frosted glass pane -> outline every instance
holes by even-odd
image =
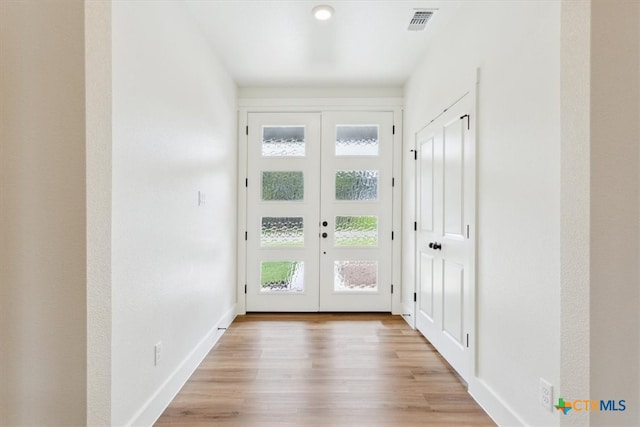
[[[303,172],[262,172],[262,201],[301,201],[304,197],[304,183]]]
[[[374,247],[378,245],[378,218],[375,216],[337,216],[335,224],[335,246],[365,246]]]
[[[336,128],[336,139],[335,152],[336,156],[377,156],[379,153],[378,125],[338,125]]]
[[[336,190],[336,200],[351,200],[358,201],[377,200],[378,196],[378,170],[357,170],[355,171],[337,171],[335,180]]]
[[[373,291],[377,290],[377,281],[378,265],[377,261],[335,261],[334,268],[334,291]]]
[[[261,222],[261,237],[260,242],[262,247],[300,247],[304,246],[303,221],[303,217],[262,217]]]
[[[276,262],[261,262],[261,292],[302,292],[304,289],[304,263],[300,261],[280,261]]]
[[[304,126],[264,126],[262,129],[263,133],[262,140],[262,156],[267,157],[294,156],[298,157],[305,156],[305,130]]]

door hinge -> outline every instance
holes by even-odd
[[[394,286],[395,285],[391,284],[391,294],[395,293],[394,292]]]
[[[417,221],[414,221],[414,231],[417,231]]]
[[[245,241],[249,240],[248,239],[248,233],[249,232],[245,231]]]
[[[466,347],[469,348],[469,334],[466,334]]]
[[[395,187],[395,179],[396,178],[392,177],[392,187]]]
[[[467,127],[468,131],[470,128],[470,116],[467,114],[460,117],[461,120],[465,118],[467,118]]]
[[[246,129],[246,135],[250,134],[249,133],[249,128],[247,124]]]
[[[413,151],[414,155],[414,160],[417,160],[417,150],[410,150]]]
[[[395,135],[395,125],[393,125],[392,128],[392,134]]]
[[[417,293],[414,292],[414,302],[417,302]]]
[[[245,178],[245,187],[248,187],[248,178]]]
[[[468,224],[466,227],[467,235],[467,239],[471,238],[470,237],[470,227]]]
[[[392,230],[391,235],[391,240],[394,240],[394,233]]]
[[[245,284],[244,289],[244,293],[247,294],[247,284]]]

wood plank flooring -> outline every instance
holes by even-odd
[[[401,317],[387,314],[249,314],[237,318],[159,419],[155,426],[239,426],[316,427],[351,426],[374,427],[470,425],[477,426],[495,425],[470,396],[452,369],[419,333],[410,329]]]

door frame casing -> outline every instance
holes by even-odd
[[[276,113],[348,111],[392,112],[395,131],[393,138],[393,175],[395,182],[393,190],[392,215],[392,228],[394,232],[394,239],[392,243],[392,276],[393,292],[391,296],[391,314],[401,314],[401,295],[402,285],[401,266],[402,230],[402,186],[403,98],[390,97],[388,98],[239,98],[238,103],[238,145],[237,210],[238,214],[237,227],[237,275],[236,314],[241,315],[246,314],[247,254],[247,246],[245,238],[247,219],[248,194],[246,184],[248,169],[248,137],[246,132],[249,113]]]
[[[477,365],[478,355],[478,317],[477,304],[478,282],[477,268],[478,248],[478,238],[479,234],[477,218],[478,210],[478,132],[479,114],[478,97],[480,78],[480,68],[476,68],[468,85],[460,91],[461,95],[446,108],[414,132],[412,139],[413,147],[412,152],[418,152],[418,134],[439,118],[465,97],[469,96],[470,113],[469,124],[469,133],[471,153],[469,157],[465,156],[465,175],[470,181],[471,191],[465,193],[465,204],[471,207],[467,221],[470,227],[469,234],[469,242],[471,246],[469,264],[469,286],[470,292],[468,307],[471,312],[468,318],[471,323],[467,329],[470,331],[469,338],[469,364],[468,378],[464,378],[468,385],[468,389],[471,394],[477,389],[477,381],[478,369]],[[418,280],[417,237],[414,233],[413,252],[411,258],[413,275],[411,282],[414,292],[418,292]],[[418,199],[418,167],[414,163],[413,174],[413,191],[411,195],[414,203],[414,210],[413,215],[416,222],[419,212]],[[413,311],[410,319],[405,318],[412,327],[416,328],[417,300],[413,305]]]

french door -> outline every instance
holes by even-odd
[[[469,93],[416,135],[418,152],[417,201],[417,311],[416,326],[465,380],[472,371],[471,335],[474,315],[473,304],[474,295],[473,282],[474,237],[470,228],[475,210],[475,147],[470,128],[472,103],[471,95]]]
[[[392,144],[393,113],[388,112],[325,112],[321,113],[248,113],[247,245],[247,278],[246,301],[247,311],[391,311]]]

